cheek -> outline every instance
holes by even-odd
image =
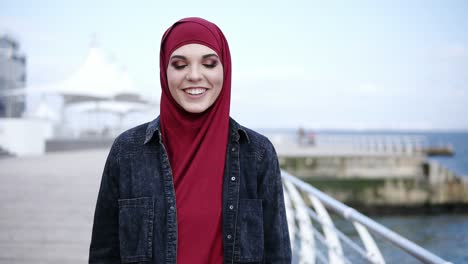
[[[181,81],[181,74],[175,71],[168,70],[167,73],[167,80],[169,89],[172,93],[172,91],[177,89]]]
[[[220,90],[222,89],[224,79],[223,74],[224,74],[222,69],[219,70],[213,73],[213,75],[211,77],[212,82],[214,86]]]
[[[219,96],[222,90],[224,78],[223,77],[223,73],[221,70],[221,72],[217,74],[212,77],[212,83],[215,88],[215,96],[214,94],[213,100],[216,100]]]

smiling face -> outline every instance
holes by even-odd
[[[216,52],[210,48],[206,46],[198,44],[187,44],[176,49],[171,55],[166,71],[169,90],[175,101],[186,111],[192,113],[201,113],[208,109],[215,102],[221,91],[223,83],[223,67],[219,58]]]

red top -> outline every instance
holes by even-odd
[[[163,36],[161,43],[160,62],[160,78],[162,90],[160,110],[162,137],[168,153],[173,174],[176,196],[178,229],[177,256],[177,264],[189,264],[223,263],[222,230],[222,186],[228,137],[231,84],[231,64],[230,53],[227,41],[221,31],[215,24],[200,18],[186,18],[177,22],[168,29]],[[224,78],[222,89],[219,96],[211,107],[202,113],[196,114],[187,112],[175,102],[170,93],[166,76],[166,71],[172,52],[181,46],[193,43],[202,44],[216,51],[223,66]]]

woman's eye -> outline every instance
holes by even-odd
[[[174,64],[173,67],[178,70],[185,68],[187,65],[185,64]]]
[[[188,64],[181,61],[176,61],[174,62],[170,65],[173,65],[171,66],[178,70],[185,68],[187,65]]]
[[[215,68],[217,66],[217,62],[213,62],[209,63],[203,64],[205,67],[210,68]]]

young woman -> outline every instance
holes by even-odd
[[[281,179],[277,156],[271,143],[263,136],[238,124],[229,117],[231,86],[231,62],[228,44],[222,32],[215,24],[200,18],[185,18],[172,25],[162,37],[160,55],[160,78],[162,90],[160,116],[153,121],[128,130],[115,140],[106,162],[97,201],[90,250],[89,263],[174,263],[182,264],[233,263],[291,263],[291,251],[285,212]]]

